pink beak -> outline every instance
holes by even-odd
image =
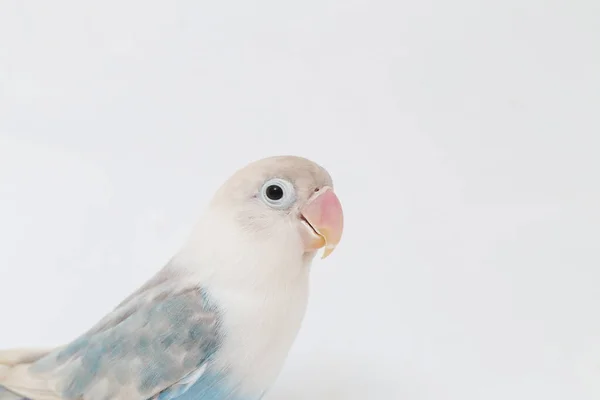
[[[324,247],[322,258],[329,256],[340,242],[343,230],[343,213],[340,201],[331,187],[324,187],[312,196],[305,206],[300,210],[304,229],[301,232],[306,251],[313,251]]]

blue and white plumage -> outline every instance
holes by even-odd
[[[331,178],[325,169],[301,157],[282,156],[259,160],[236,172],[217,192],[188,241],[164,268],[89,330],[69,344],[53,349],[21,349],[0,352],[0,400],[109,400],[157,399],[162,400],[259,400],[270,387],[281,369],[302,322],[308,298],[309,267],[318,249],[325,248],[324,257],[340,242],[343,224],[341,206],[333,191]]]

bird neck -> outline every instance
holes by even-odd
[[[174,259],[173,264],[189,273],[190,277],[202,284],[234,290],[263,290],[276,287],[288,287],[295,284],[304,284],[307,280],[314,254],[305,254],[301,244],[296,237],[288,237],[284,235],[274,235],[267,237],[258,237],[243,229],[234,221],[219,214],[211,213],[203,216],[187,242]]]

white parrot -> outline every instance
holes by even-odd
[[[51,349],[20,349],[0,351],[0,400],[144,400],[148,399],[207,400],[257,400],[262,398],[278,376],[303,320],[308,298],[310,265],[317,251],[323,248],[323,257],[328,256],[340,242],[343,228],[343,212],[329,173],[311,160],[295,156],[276,156],[256,161],[238,171],[219,188],[185,245],[158,273],[85,333],[66,345]]]

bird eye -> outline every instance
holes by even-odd
[[[282,199],[284,195],[284,191],[282,187],[278,185],[274,184],[267,187],[265,193],[269,200],[276,201],[280,200]]]
[[[261,192],[261,197],[264,202],[271,207],[278,209],[284,209],[290,207],[295,202],[296,198],[294,188],[292,184],[285,180],[276,178],[268,181],[263,185]]]

